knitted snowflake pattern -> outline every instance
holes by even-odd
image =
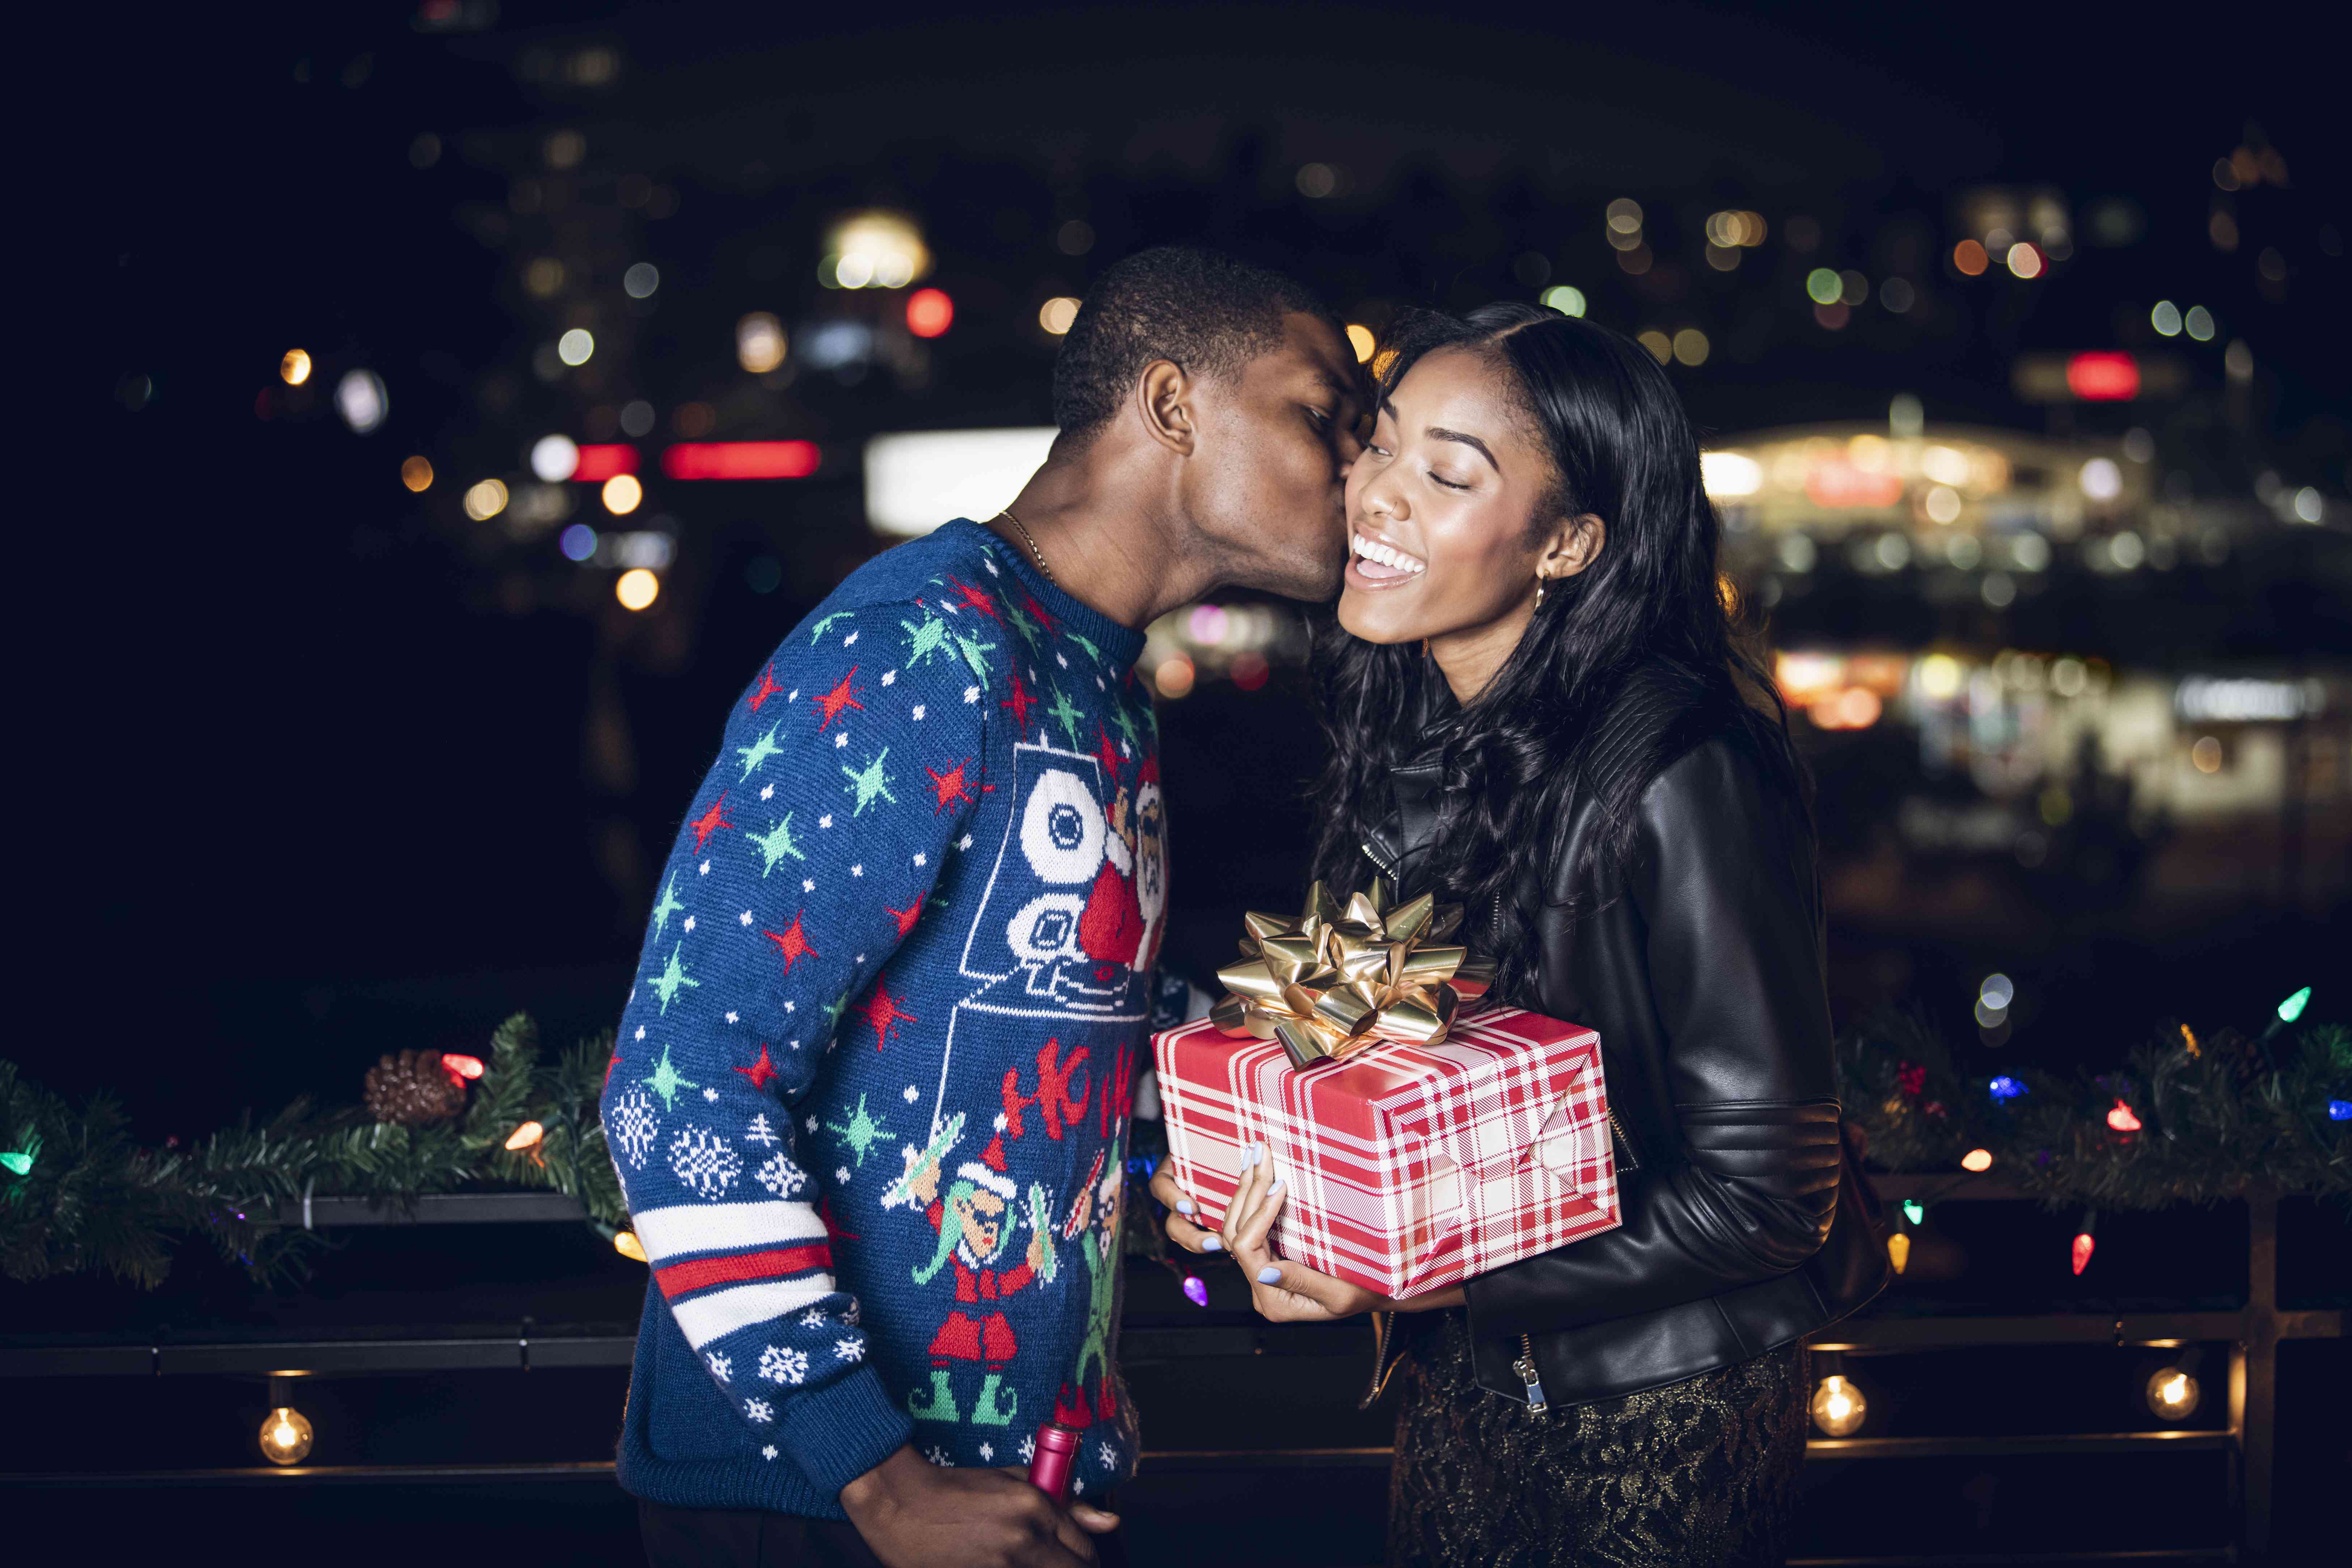
[[[614,1146],[627,1159],[632,1168],[641,1170],[658,1135],[659,1124],[650,1096],[641,1088],[632,1088],[618,1100],[606,1118],[607,1132]]]
[[[779,1384],[798,1384],[803,1381],[809,1368],[809,1360],[806,1354],[796,1349],[769,1345],[762,1350],[759,1363],[759,1375],[763,1379]]]
[[[671,1170],[679,1181],[705,1199],[717,1199],[724,1194],[740,1173],[742,1162],[740,1155],[711,1131],[699,1126],[681,1130],[671,1141],[668,1154]]]

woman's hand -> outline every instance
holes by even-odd
[[[1459,1287],[1407,1299],[1392,1299],[1272,1256],[1269,1233],[1287,1197],[1286,1182],[1276,1175],[1265,1144],[1255,1144],[1247,1152],[1240,1181],[1219,1234],[1196,1225],[1197,1207],[1174,1180],[1171,1164],[1163,1164],[1150,1183],[1154,1196],[1171,1210],[1167,1230],[1171,1239],[1194,1252],[1229,1251],[1251,1281],[1253,1305],[1271,1321],[1332,1321],[1365,1311],[1420,1310],[1461,1305],[1464,1299]]]

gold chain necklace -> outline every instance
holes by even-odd
[[[999,514],[1012,522],[1028,546],[1037,564],[1050,584],[1058,589],[1058,582],[1034,537],[1020,519],[1006,509]]]

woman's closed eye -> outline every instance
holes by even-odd
[[[1452,479],[1434,470],[1429,470],[1428,477],[1438,485],[1450,489],[1465,491],[1474,488],[1471,483]]]

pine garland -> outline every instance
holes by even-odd
[[[1962,1158],[1976,1149],[1990,1152],[1990,1178],[2020,1189],[2049,1206],[2148,1210],[2178,1204],[2214,1205],[2263,1185],[2279,1193],[2352,1198],[2352,1121],[2332,1120],[2329,1102],[2352,1098],[2352,1029],[2327,1024],[2275,1043],[2224,1028],[2205,1038],[2180,1025],[2168,1025],[2119,1068],[2088,1077],[2054,1074],[2021,1066],[1996,1074],[1962,1076],[1934,1030],[1915,1013],[1883,1016],[1840,1043],[1844,1115],[1863,1127],[1870,1162],[1892,1172],[1962,1172]]]
[[[163,1282],[181,1240],[199,1237],[266,1284],[300,1279],[317,1237],[278,1222],[280,1205],[309,1194],[360,1197],[404,1207],[424,1194],[498,1187],[551,1189],[580,1199],[593,1221],[614,1227],[629,1223],[598,1117],[603,1074],[611,1054],[611,1037],[583,1042],[542,1066],[536,1024],[519,1013],[496,1029],[485,1069],[459,1119],[418,1128],[373,1121],[355,1107],[320,1113],[300,1099],[264,1123],[247,1117],[184,1149],[138,1145],[119,1103],[101,1092],[79,1108],[23,1078],[16,1063],[0,1058],[0,1273],[16,1281],[99,1270],[150,1289]],[[509,1152],[506,1141],[527,1121],[540,1123],[542,1136],[530,1148]]]

